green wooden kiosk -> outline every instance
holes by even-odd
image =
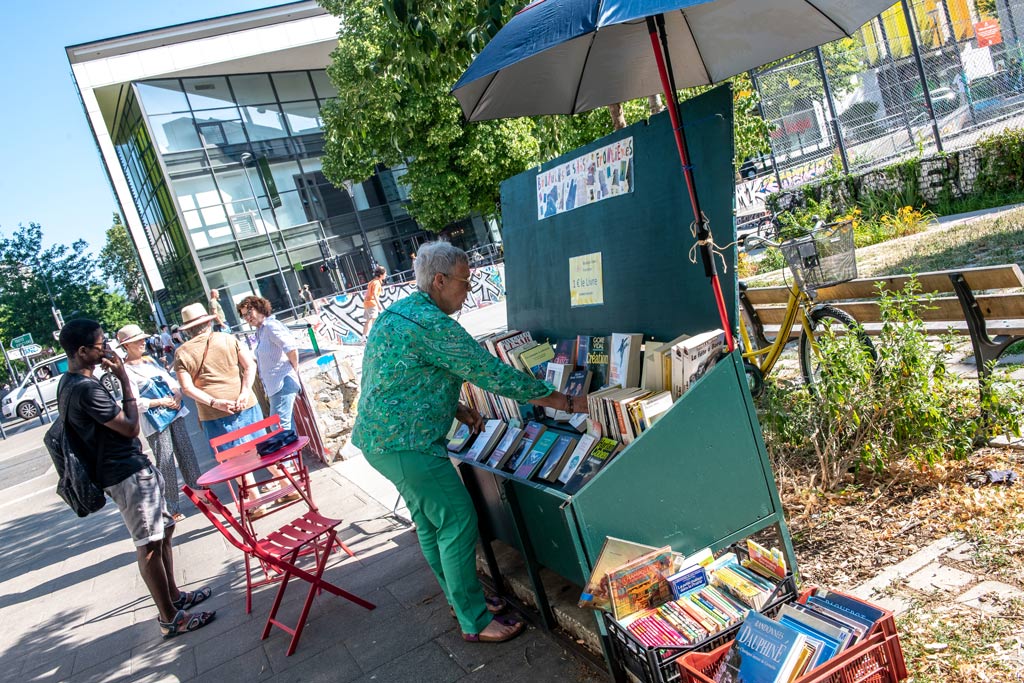
[[[692,215],[667,115],[662,113],[506,181],[502,187],[508,329],[529,330],[537,340],[641,332],[646,340],[668,341],[684,333],[694,334],[721,327],[704,267],[690,261]],[[478,507],[484,540],[499,539],[522,551],[544,625],[554,625],[539,573],[544,566],[580,587],[586,582],[607,535],[688,553],[709,545],[715,550],[774,525],[791,565],[795,569],[793,549],[738,350],[726,357],[692,386],[662,419],[632,443],[575,494],[569,495],[556,486],[533,482],[474,463],[460,463],[460,471]],[[684,103],[683,115],[702,206],[720,245],[733,243],[732,93],[726,86]],[[545,205],[545,187],[539,187],[537,178],[568,163],[585,165],[617,142],[631,150],[627,177],[629,191],[565,211]],[[601,253],[604,304],[572,307],[570,301],[570,257]],[[722,285],[731,321],[738,301],[734,246],[725,246]],[[489,543],[484,542],[492,573],[499,572]]]

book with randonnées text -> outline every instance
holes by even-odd
[[[509,426],[504,435],[489,457],[486,461],[487,466],[497,469],[502,469],[508,459],[519,445],[523,438],[524,430],[518,427]]]
[[[693,336],[675,345],[671,352],[672,380],[671,390],[674,399],[678,399],[685,392],[716,363],[724,344],[724,332],[718,329]]]
[[[538,422],[532,421],[525,426],[523,437],[519,445],[510,455],[500,469],[515,472],[518,467],[529,453],[535,442],[546,430],[546,426]]]
[[[557,481],[565,485],[576,472],[579,466],[589,454],[590,451],[596,443],[598,439],[594,436],[589,434],[582,434],[579,439],[569,459],[557,477]]]
[[[722,662],[714,680],[718,683],[775,683],[788,682],[799,661],[806,637],[793,629],[751,610],[737,633],[735,641]]]
[[[575,493],[616,455],[622,447],[618,442],[607,438],[602,438],[595,445],[588,456],[578,468],[574,475],[566,484],[564,490],[568,493]]]
[[[643,342],[643,335],[639,333],[613,333],[610,339],[608,384],[626,388],[639,386],[641,369],[641,346]]]
[[[672,566],[673,554],[670,546],[666,546],[644,555],[608,572],[607,577],[608,589],[613,615],[617,619],[622,619],[639,611],[656,607],[671,599],[671,590],[665,578]]]
[[[611,605],[608,593],[607,573],[653,551],[658,551],[656,547],[624,540],[612,537],[606,537],[591,574],[585,586],[578,605],[581,608],[601,609],[610,612]]]
[[[545,459],[543,464],[536,475],[537,479],[553,483],[557,480],[558,475],[569,459],[577,443],[577,439],[568,435],[560,435],[555,442]]]
[[[524,459],[516,468],[515,475],[529,480],[539,468],[550,450],[559,437],[559,433],[552,431],[545,431],[534,443]]]

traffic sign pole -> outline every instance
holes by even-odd
[[[36,389],[41,407],[41,412],[39,416],[41,424],[44,425],[48,422],[52,422],[52,417],[47,406],[37,379],[36,374],[33,370],[29,362],[25,347],[21,347],[23,357],[34,385]]]
[[[3,355],[7,371],[12,385],[19,383],[17,376],[14,372],[13,368],[7,355],[7,352],[0,340],[0,351]]]

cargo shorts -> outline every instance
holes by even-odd
[[[116,504],[135,545],[140,547],[152,542],[157,542],[163,539],[167,528],[174,525],[173,517],[168,511],[163,493],[164,481],[159,471],[151,465],[147,466],[117,484],[104,488],[105,492]]]

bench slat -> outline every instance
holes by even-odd
[[[1024,275],[1017,264],[1002,265],[929,272],[918,274],[917,279],[922,293],[936,292],[945,293],[954,291],[948,274],[958,272],[963,274],[969,287],[976,293],[985,290],[1024,288]],[[818,291],[818,301],[826,301],[877,297],[876,282],[884,282],[887,290],[902,290],[910,279],[909,275],[862,278]],[[749,288],[745,294],[754,305],[786,303],[790,291],[784,286],[773,287]]]
[[[1024,319],[1024,296],[1017,294],[994,294],[975,296],[982,312],[991,327],[993,320],[1003,320]],[[963,310],[958,299],[954,297],[937,297],[923,306],[917,308],[917,314],[924,321],[943,321],[964,322]],[[880,306],[877,301],[833,302],[829,304],[847,312],[862,324],[881,321]],[[781,324],[785,311],[785,306],[757,306],[756,310],[763,324],[770,325]]]
[[[1024,318],[1015,320],[1005,320],[987,323],[987,330],[991,336],[1001,335],[1016,336],[1024,336]],[[926,334],[930,336],[939,336],[950,331],[958,334],[969,335],[969,330],[965,322],[930,322],[925,324]],[[863,325],[865,332],[869,335],[874,336],[880,334],[882,323],[868,323]],[[779,325],[765,325],[765,334],[770,340],[778,333]],[[800,333],[800,327],[795,325],[790,334],[791,339],[797,338]]]

